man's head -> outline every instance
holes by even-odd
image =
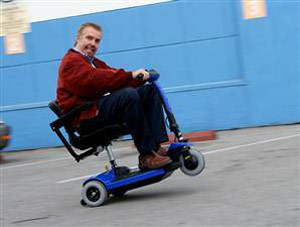
[[[100,42],[102,38],[102,29],[99,25],[92,23],[85,23],[80,26],[77,32],[76,42],[75,43],[75,47],[82,52],[86,54],[90,57],[94,56],[99,46]]]

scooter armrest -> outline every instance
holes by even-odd
[[[78,116],[78,114],[84,110],[85,110],[89,108],[93,105],[93,102],[88,102],[74,108],[68,112],[59,117],[58,119],[50,123],[50,125],[53,130],[56,129],[60,128],[64,126],[72,119],[76,116]]]

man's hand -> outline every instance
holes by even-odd
[[[143,75],[143,79],[144,81],[149,79],[149,73],[144,69],[137,69],[139,70],[132,71],[132,76],[135,80],[136,78],[139,74],[141,74]]]

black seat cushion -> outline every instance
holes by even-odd
[[[75,147],[81,150],[88,149],[86,148],[101,146],[105,146],[113,140],[117,139],[121,136],[128,134],[128,132],[127,128],[123,125],[117,124],[113,124],[115,125],[111,125],[100,128],[94,131],[90,131],[89,133],[83,133],[81,132],[79,136],[71,136],[70,132],[69,134],[69,139],[71,144]]]

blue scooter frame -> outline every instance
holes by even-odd
[[[193,144],[187,142],[187,140],[183,138],[175,119],[173,112],[166,96],[163,90],[158,83],[159,74],[153,70],[149,70],[150,77],[149,77],[148,82],[154,87],[160,98],[169,123],[170,129],[175,135],[175,141],[168,147],[168,155],[173,161],[173,163],[161,168],[153,170],[142,171],[136,167],[128,168],[130,167],[118,167],[118,171],[122,171],[122,174],[117,174],[115,169],[106,170],[106,172],[95,175],[85,180],[83,184],[81,205],[85,205],[92,206],[92,207],[102,205],[110,195],[119,196],[123,195],[128,191],[140,187],[158,182],[170,176],[176,169],[180,168],[185,175],[195,176],[202,172],[205,166],[205,160],[202,154],[194,149],[191,148]],[[139,75],[137,79],[142,79],[143,75]]]

